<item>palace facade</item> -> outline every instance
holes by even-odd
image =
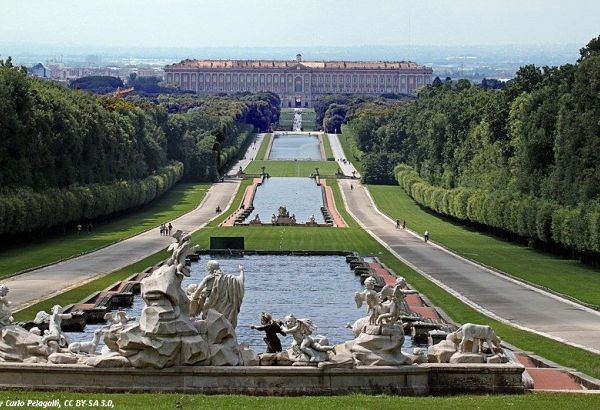
[[[253,92],[271,91],[279,95],[283,107],[311,107],[314,100],[323,95],[334,94],[378,95],[386,93],[405,94],[413,94],[420,88],[431,83],[432,68],[411,62],[399,61],[303,61],[299,53],[294,60],[185,60],[165,67],[164,81],[178,85],[183,90],[189,90],[201,94],[231,93],[248,91]]]

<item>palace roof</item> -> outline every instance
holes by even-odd
[[[310,69],[327,70],[361,70],[365,69],[380,70],[410,70],[427,69],[427,67],[408,61],[308,61],[286,60],[193,60],[187,59],[180,62],[166,66],[166,69],[273,69],[287,69],[294,68],[298,66]]]

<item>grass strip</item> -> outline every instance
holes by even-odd
[[[261,160],[265,159],[266,152],[271,141],[274,135],[269,133],[264,136],[258,151],[257,152],[255,158]]]
[[[328,134],[323,132],[322,137],[323,145],[325,153],[326,159],[329,161],[335,161],[334,155],[331,146]]]
[[[315,168],[319,167],[319,173],[324,176],[334,176],[338,170],[338,164],[332,161],[306,161],[302,160],[296,161],[291,160],[287,161],[271,160],[255,160],[250,163],[246,169],[245,172],[249,174],[261,174],[261,167],[264,166],[266,171],[270,176],[281,177],[308,177],[315,172]]]
[[[230,409],[234,410],[243,409],[269,410],[274,409],[290,410],[321,409],[366,409],[393,410],[401,408],[478,409],[520,408],[549,410],[554,409],[592,409],[600,406],[600,395],[586,394],[545,393],[515,395],[462,395],[439,397],[374,396],[357,394],[340,396],[301,396],[295,397],[187,394],[181,393],[95,393],[73,392],[45,392],[14,390],[0,391],[0,399],[5,400],[36,400],[49,401],[57,399],[67,407],[65,400],[87,400],[89,404],[77,408],[83,409],[96,408],[91,406],[96,400],[100,403],[104,402],[109,407],[105,400],[111,400],[114,409]]]

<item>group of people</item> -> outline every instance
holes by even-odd
[[[404,219],[402,223],[401,224],[399,219],[396,219],[396,229],[401,229],[399,228],[406,229],[406,222]]]
[[[404,220],[403,219],[402,224],[399,219],[396,219],[396,229],[401,229],[399,228],[406,229],[406,220]],[[426,243],[429,241],[429,237],[430,235],[428,230],[427,229],[424,233],[423,238]]]
[[[171,236],[172,231],[173,227],[171,223],[167,224],[169,225],[162,223],[164,224],[161,224],[159,229],[160,231],[160,235],[163,236]]]

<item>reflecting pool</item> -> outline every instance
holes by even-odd
[[[265,180],[263,184],[257,187],[253,205],[254,205],[254,211],[246,221],[251,221],[257,213],[264,224],[270,224],[272,215],[277,213],[280,206],[285,206],[291,215],[294,214],[298,223],[305,223],[312,214],[318,223],[324,223],[323,215],[320,209],[323,205],[322,188],[315,183],[313,179],[298,177],[272,177]]]
[[[245,272],[245,293],[238,319],[237,336],[240,343],[247,342],[255,352],[260,353],[266,350],[263,339],[264,333],[250,329],[250,325],[259,323],[259,314],[264,311],[270,312],[278,319],[283,319],[285,315],[292,313],[299,318],[310,318],[317,326],[316,334],[327,335],[331,344],[336,344],[352,339],[352,333],[345,325],[367,315],[365,307],[358,309],[354,301],[354,293],[363,290],[358,277],[352,272],[342,256],[249,255],[242,257],[224,257],[220,255],[215,257],[203,256],[200,262],[192,264],[191,278],[184,278],[183,287],[193,283],[198,283],[206,274],[206,260],[213,258],[219,261],[224,272],[237,274],[238,265],[243,264]],[[71,342],[76,341],[91,340],[94,330],[105,326],[99,324],[86,326],[85,332],[70,332],[66,333]],[[131,316],[139,318],[144,303],[140,296],[136,296],[132,307],[124,310]],[[284,348],[292,345],[292,337],[281,337]],[[407,336],[403,348],[410,352],[411,340]]]
[[[273,141],[271,151],[269,157],[270,160],[322,160],[318,138],[316,135],[298,134],[276,134]]]

